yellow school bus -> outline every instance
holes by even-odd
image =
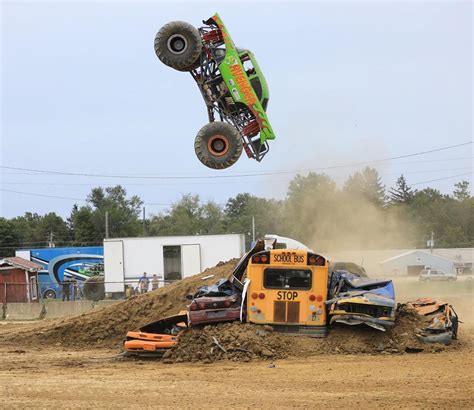
[[[326,313],[325,304],[327,295],[328,277],[328,262],[324,257],[305,250],[279,249],[273,249],[256,253],[251,257],[247,269],[247,322],[259,324],[270,324],[278,331],[306,334],[321,337],[326,335]]]

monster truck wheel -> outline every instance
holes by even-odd
[[[93,276],[86,281],[83,288],[83,294],[87,300],[98,301],[104,299],[105,295],[104,278],[103,276]]]
[[[240,134],[238,130],[229,124],[224,122],[212,122],[201,128],[196,137],[195,142],[195,152],[199,160],[206,166],[213,169],[224,169],[233,165],[239,158],[242,152],[242,142]]]
[[[202,40],[198,30],[187,22],[175,21],[167,24],[160,29],[156,35],[154,44],[155,52],[159,59],[166,65],[180,71],[189,71],[195,68],[198,63],[202,48]]]

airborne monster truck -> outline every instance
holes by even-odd
[[[266,114],[269,97],[267,84],[253,54],[248,50],[237,48],[219,16],[215,15],[202,23],[205,25],[197,29],[188,23],[177,21],[168,23],[160,29],[156,36],[154,45],[157,56],[164,64],[180,71],[189,71],[198,85],[207,106],[209,123],[201,128],[195,139],[195,152],[199,160],[209,168],[222,169],[232,166],[239,158],[243,147],[249,158],[261,161],[269,149],[267,141],[275,138]],[[215,121],[216,112],[221,121]]]

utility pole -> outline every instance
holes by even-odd
[[[108,216],[108,211],[105,211],[105,238],[108,239],[109,237],[109,233]]]
[[[53,234],[52,230],[50,231],[49,240],[48,247],[50,248],[54,248],[55,246],[55,245],[53,241]]]
[[[256,217],[252,216],[252,242],[255,243],[255,218]]]
[[[144,206],[143,209],[143,236],[146,236],[146,210]]]
[[[434,243],[434,233],[432,230],[431,234],[431,238],[427,241],[427,245],[430,249],[430,253],[433,253]]]

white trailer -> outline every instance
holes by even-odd
[[[130,283],[135,287],[143,272],[147,272],[147,276],[151,279],[153,274],[157,275],[161,286],[167,281],[179,280],[200,273],[205,269],[214,266],[219,262],[241,257],[245,251],[245,238],[243,234],[228,234],[224,235],[205,235],[158,237],[124,238],[104,239],[104,255],[105,293],[111,293],[124,292],[124,282]]]

